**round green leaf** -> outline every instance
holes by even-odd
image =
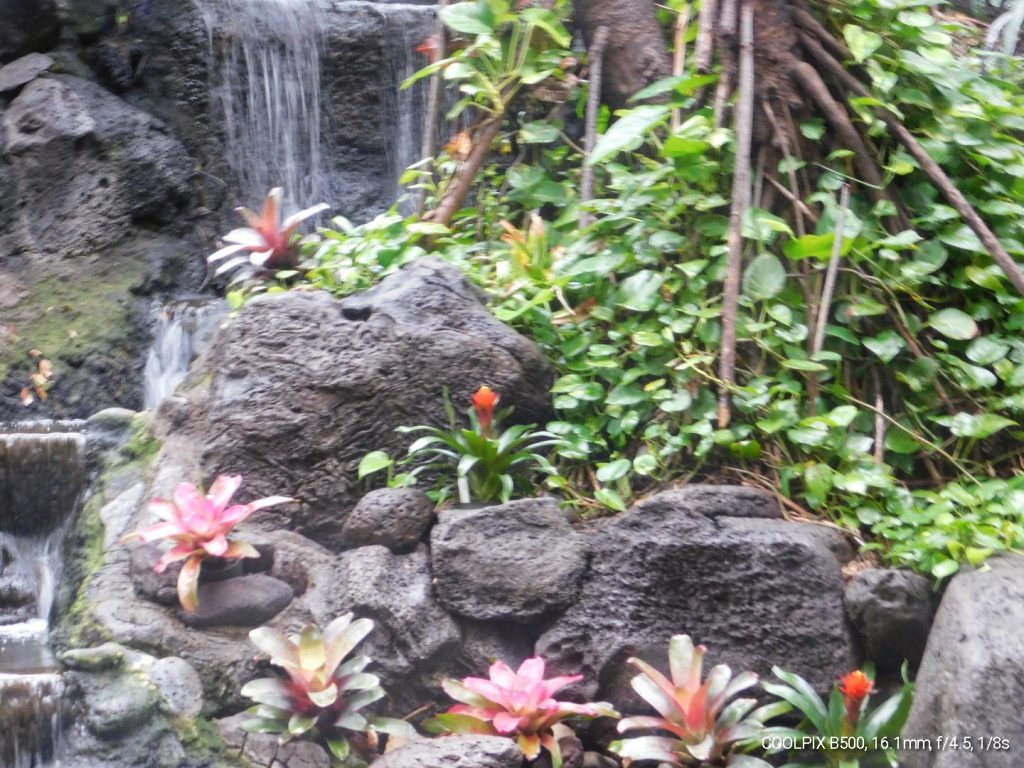
[[[762,253],[753,259],[746,268],[743,278],[743,294],[755,300],[767,300],[779,294],[785,288],[786,276],[785,269],[780,259],[771,253]]]
[[[970,340],[978,335],[979,329],[974,319],[959,309],[948,308],[939,311],[931,315],[928,321],[929,326],[948,338],[958,340]]]

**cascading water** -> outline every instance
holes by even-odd
[[[393,127],[394,133],[387,145],[387,161],[389,172],[396,183],[407,168],[420,161],[424,117],[427,106],[427,81],[422,81],[407,89],[401,89],[401,84],[428,62],[416,49],[434,29],[424,26],[423,6],[401,4],[388,4],[378,8],[385,20],[387,60],[389,69],[389,89],[382,101],[384,107],[383,124]],[[405,191],[399,183],[396,187],[396,197]]]
[[[176,301],[164,306],[157,321],[153,344],[148,354],[144,372],[144,402],[147,409],[155,408],[167,397],[172,394],[185,377],[192,362],[205,348],[220,321],[227,312],[226,303],[220,300],[202,298]]]
[[[0,426],[0,763],[6,768],[57,768],[62,765],[61,714],[63,679],[47,644],[50,614],[61,565],[60,547],[80,497],[85,479],[85,438],[78,423],[30,422]]]
[[[323,20],[319,0],[221,0],[205,4],[204,15],[209,41],[209,66],[215,123],[223,126],[228,164],[240,185],[239,200],[260,201],[272,187],[284,187],[287,203],[292,209],[331,199],[331,181],[326,160],[329,154],[322,131],[320,62],[324,47]]]

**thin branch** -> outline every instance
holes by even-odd
[[[826,329],[834,293],[843,244],[845,239],[845,225],[850,199],[850,186],[844,183],[840,197],[840,205],[836,221],[834,241],[829,263],[827,268],[826,277],[818,312],[816,328],[812,348],[812,357],[820,352],[823,348]]]
[[[1024,272],[1014,259],[1010,256],[996,236],[962,193],[904,125],[889,110],[876,108],[875,113],[889,128],[899,141],[917,161],[923,171],[977,236],[1009,280],[1020,293],[1024,295]],[[816,59],[832,73],[850,92],[861,97],[871,97],[868,88],[849,72],[819,45],[814,52]],[[804,37],[804,45],[813,48],[813,43]]]
[[[609,30],[607,26],[599,26],[594,34],[589,51],[590,63],[589,82],[585,130],[584,159],[583,164],[580,201],[583,207],[593,199],[595,167],[588,163],[597,141],[597,122],[600,110],[604,52],[608,42]],[[582,228],[589,226],[593,220],[592,214],[584,210],[579,220]]]
[[[876,368],[872,368],[872,373],[873,385],[875,393],[875,407],[876,409],[875,420],[874,453],[874,463],[881,464],[884,462],[886,423],[884,416],[885,412],[885,403],[879,376]]]
[[[861,178],[874,188],[873,192],[877,197],[882,196],[885,185],[884,179],[861,136],[852,123],[844,108],[835,101],[818,72],[807,62],[795,60],[790,69],[794,79],[822,112],[845,146],[854,152],[853,161]]]
[[[750,3],[744,3],[741,13],[739,92],[735,116],[736,152],[728,243],[728,252],[722,316],[723,331],[719,373],[721,383],[718,412],[719,428],[727,428],[731,420],[731,389],[735,382],[738,304],[742,269],[742,222],[750,204],[751,189],[749,176],[750,172],[753,121],[755,76],[754,67],[754,11]]]
[[[473,148],[468,158],[460,166],[451,184],[435,210],[422,218],[449,226],[454,216],[465,200],[479,171],[487,157],[494,141],[500,132],[503,124],[503,116],[499,115],[490,119],[477,127],[474,137]]]

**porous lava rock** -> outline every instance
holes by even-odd
[[[440,512],[438,524],[431,531],[431,548],[435,588],[442,604],[456,614],[479,621],[527,622],[556,613],[576,600],[587,565],[587,545],[585,537],[574,530],[554,499],[525,499],[475,510],[448,509]]]
[[[225,473],[242,473],[247,479],[242,493],[252,498],[285,493],[302,502],[261,511],[252,523],[272,528],[292,528],[335,550],[344,547],[344,520],[363,493],[357,474],[358,462],[369,451],[386,450],[397,456],[405,453],[411,438],[394,430],[401,425],[445,424],[444,390],[462,411],[479,385],[486,384],[502,394],[518,422],[543,423],[550,415],[551,367],[537,346],[490,315],[481,294],[456,267],[426,257],[389,276],[371,290],[339,300],[324,292],[296,291],[256,298],[219,331],[177,395],[166,401],[157,414],[157,435],[167,439],[165,451],[191,460],[206,479]]]
[[[640,705],[628,684],[635,671],[624,663],[629,656],[638,656],[664,669],[669,638],[683,632],[707,647],[712,663],[728,663],[734,671],[750,670],[766,675],[775,664],[805,676],[819,691],[828,689],[837,675],[850,669],[856,657],[844,611],[840,556],[846,548],[841,535],[821,526],[781,520],[773,497],[747,489],[724,486],[674,490],[656,494],[624,514],[604,522],[590,535],[591,563],[579,598],[539,639],[537,649],[559,673],[584,673],[580,693],[596,699],[612,701],[625,710]],[[727,516],[730,509],[737,509],[743,517]]]

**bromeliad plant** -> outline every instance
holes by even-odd
[[[255,548],[246,542],[228,539],[232,529],[259,509],[293,501],[285,496],[272,496],[244,504],[228,505],[242,483],[242,475],[217,477],[206,496],[192,483],[178,483],[171,500],[154,498],[148,507],[162,521],[147,528],[128,534],[121,539],[122,543],[133,541],[149,542],[170,541],[172,545],[159,560],[153,570],[162,574],[172,563],[185,561],[176,584],[180,603],[186,612],[194,613],[198,606],[198,584],[203,563],[208,560],[234,560],[260,556]]]
[[[368,715],[361,710],[385,696],[378,677],[363,671],[372,661],[365,655],[349,656],[375,627],[370,619],[353,620],[353,614],[349,613],[331,622],[323,632],[314,624],[307,624],[298,635],[288,636],[270,627],[260,627],[250,632],[251,641],[270,657],[271,663],[283,669],[288,678],[272,677],[250,681],[240,692],[257,703],[247,711],[256,716],[243,727],[250,732],[278,734],[281,743],[294,739],[305,738],[321,741],[329,750],[335,765],[353,768],[365,766],[376,745],[376,733],[387,733],[408,741],[416,734],[406,721]]]
[[[322,203],[301,211],[281,220],[283,189],[278,186],[269,192],[261,215],[246,207],[236,209],[249,226],[233,230],[224,237],[225,246],[208,257],[207,261],[211,268],[216,267],[214,275],[237,272],[231,282],[238,282],[254,276],[278,273],[283,270],[293,270],[299,265],[300,257],[299,239],[296,234],[299,225],[304,221],[328,209],[329,205]]]
[[[579,675],[544,679],[545,662],[540,656],[525,660],[515,672],[500,659],[490,666],[488,679],[468,677],[459,682],[448,678],[442,682],[444,690],[459,703],[425,724],[429,731],[444,733],[473,733],[506,736],[515,739],[528,761],[537,760],[543,748],[549,752],[553,768],[561,768],[563,758],[553,726],[569,718],[619,717],[611,705],[603,702],[584,704],[559,701],[554,698],[555,692],[583,678]]]
[[[396,462],[382,450],[367,454],[360,463],[359,478],[387,468],[392,484],[411,485],[423,471],[438,471],[441,475],[441,497],[446,498],[450,492],[450,484],[446,484],[454,468],[461,501],[497,502],[504,503],[510,500],[514,492],[531,493],[531,477],[536,469],[548,476],[550,482],[558,484],[558,472],[539,449],[559,444],[559,438],[550,432],[534,430],[536,425],[514,425],[501,432],[500,423],[510,410],[495,411],[501,395],[483,385],[472,397],[472,406],[469,410],[470,429],[457,426],[455,414],[446,395],[445,404],[449,422],[448,430],[430,426],[399,427],[398,432],[425,434],[410,445],[406,456]],[[410,472],[393,477],[389,474],[396,465],[415,464]]]
[[[625,718],[618,723],[619,732],[658,730],[672,734],[634,736],[612,743],[611,750],[621,756],[627,766],[634,761],[655,761],[675,767],[721,765],[722,761],[731,768],[771,768],[767,762],[738,751],[764,732],[764,721],[790,710],[789,705],[783,702],[767,705],[755,710],[756,698],[732,699],[739,693],[758,684],[758,675],[746,671],[733,678],[728,665],[716,665],[702,681],[704,646],[694,646],[688,635],[676,635],[671,638],[669,649],[670,679],[640,659],[632,658],[628,662],[642,672],[631,681],[633,689],[658,712],[658,716],[638,716]]]
[[[772,736],[793,736],[800,744],[806,736],[823,737],[815,742],[827,768],[870,768],[895,767],[899,765],[895,747],[911,708],[914,685],[907,680],[907,667],[904,663],[903,671],[904,685],[900,691],[873,710],[869,708],[870,697],[874,692],[874,670],[870,667],[847,674],[834,684],[827,705],[809,683],[800,676],[776,667],[772,670],[781,683],[766,682],[761,685],[766,691],[793,705],[804,717],[797,729],[771,728]],[[801,768],[800,764],[792,764],[787,768]]]

